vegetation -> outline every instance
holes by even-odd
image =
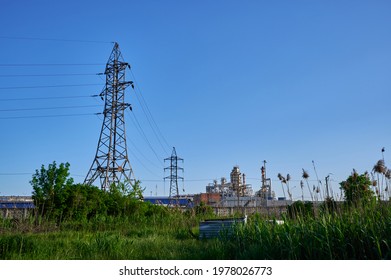
[[[6,219],[0,220],[0,259],[134,259],[391,259],[391,207],[389,203],[378,200],[370,189],[371,183],[367,174],[358,175],[355,171],[341,185],[347,203],[336,202],[330,197],[319,207],[310,202],[297,201],[288,208],[281,225],[271,218],[256,214],[249,216],[247,224],[236,226],[232,236],[223,235],[216,239],[202,240],[198,238],[198,225],[200,221],[214,216],[212,209],[205,204],[186,211],[146,203],[138,198],[142,190],[139,181],[130,189],[126,189],[124,185],[113,186],[106,193],[97,188],[73,183],[69,175],[69,164],[58,165],[54,162],[46,168],[42,166],[34,175],[31,183],[33,187],[33,195],[37,208],[33,216],[25,220]]]
[[[315,217],[309,217],[303,218],[299,216],[295,219],[284,219],[284,225],[271,224],[256,216],[245,226],[238,229],[236,235],[225,243],[225,257],[233,259],[331,259],[391,259],[391,238],[389,234],[391,227],[391,209],[389,205],[379,205],[361,208],[346,208],[341,214],[335,215],[328,213],[322,213]]]
[[[36,170],[31,181],[33,188],[33,193],[32,197],[36,206],[36,217],[42,219],[59,223],[66,221],[86,221],[99,216],[108,216],[112,217],[123,216],[127,216],[138,211],[145,212],[145,208],[153,206],[147,206],[139,200],[142,196],[142,189],[138,180],[129,189],[123,184],[111,186],[107,192],[96,187],[80,184],[73,184],[73,179],[69,177],[69,163],[63,164],[59,164],[58,168],[55,161],[46,168],[42,165],[40,170]],[[138,209],[143,207],[143,210]]]
[[[367,173],[360,175],[354,170],[351,176],[349,176],[347,180],[340,183],[341,188],[344,192],[344,196],[345,200],[348,204],[352,204],[355,206],[359,206],[360,203],[364,205],[370,203],[374,198],[374,194],[370,187],[372,183]]]

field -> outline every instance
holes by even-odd
[[[391,206],[386,203],[377,203],[364,207],[350,207],[340,206],[334,209],[321,208],[316,214],[295,209],[283,217],[284,225],[279,225],[269,220],[273,217],[262,217],[256,214],[249,217],[246,225],[236,227],[233,235],[210,240],[199,240],[198,235],[198,226],[200,219],[211,218],[211,214],[205,214],[189,211],[184,213],[174,209],[154,208],[160,210],[150,213],[135,213],[130,215],[113,217],[107,216],[97,216],[89,220],[79,221],[68,220],[60,223],[35,217],[22,221],[14,220],[0,220],[0,259],[27,260],[61,259],[66,260],[81,259],[85,260],[118,259],[156,259],[161,260],[180,259],[184,260],[201,259],[359,259],[391,259]]]

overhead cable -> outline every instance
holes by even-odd
[[[79,43],[90,43],[107,44],[111,44],[115,42],[109,41],[91,40],[73,39],[55,38],[35,37],[14,36],[0,36],[0,39],[22,40],[27,40],[46,41],[66,42]]]
[[[62,109],[67,109],[80,108],[97,107],[102,107],[98,105],[78,105],[76,106],[66,106],[50,107],[32,108],[27,108],[9,109],[0,109],[0,112],[4,112],[21,111],[28,111],[41,110],[45,110]]]
[[[22,119],[41,118],[50,118],[61,117],[86,116],[90,116],[99,114],[97,113],[82,113],[80,114],[66,114],[48,115],[40,115],[24,116],[6,117],[0,117],[0,120],[18,119]]]
[[[39,67],[62,66],[101,66],[105,64],[99,63],[33,63],[29,64],[23,63],[19,64],[15,63],[6,64],[8,63],[2,63],[4,64],[0,64],[0,67]]]
[[[10,74],[0,75],[0,77],[39,77],[54,77],[71,76],[94,76],[102,74],[100,73],[71,73],[67,74],[63,73],[64,74]]]
[[[166,149],[164,148],[151,123],[151,120],[156,128],[157,132],[165,143],[168,148],[172,148],[170,147],[162,133],[153,117],[151,112],[143,96],[143,94],[141,94],[141,90],[137,82],[134,74],[132,70],[130,69],[131,74],[132,76],[138,92],[135,89],[136,96],[141,106],[143,111],[147,118],[148,122],[150,125],[155,135],[166,154],[168,154]],[[140,101],[139,95],[140,95],[141,99]],[[146,109],[143,108],[145,107]]]
[[[79,95],[77,96],[67,96],[49,97],[34,97],[20,98],[16,98],[0,99],[1,102],[10,101],[15,101],[32,100],[39,100],[56,99],[66,99],[83,98],[97,97],[100,95]]]
[[[0,90],[6,90],[21,89],[25,89],[42,88],[51,88],[68,87],[76,87],[89,86],[93,86],[102,85],[100,84],[75,84],[71,85],[49,85],[31,86],[22,86],[4,87],[0,87]]]
[[[146,135],[139,122],[135,114],[131,110],[133,118],[131,118],[133,122],[140,134],[144,139],[151,150],[154,154],[157,159],[161,164],[164,168],[163,162],[162,164],[161,159],[157,154],[155,150],[152,146]]]

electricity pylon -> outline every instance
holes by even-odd
[[[175,147],[173,147],[171,157],[164,159],[165,162],[170,160],[170,166],[163,169],[166,170],[170,170],[170,175],[164,178],[165,179],[169,179],[170,181],[169,203],[170,204],[178,204],[179,192],[178,184],[178,180],[182,180],[185,179],[181,176],[178,176],[178,170],[183,172],[184,169],[182,167],[178,167],[178,161],[182,161],[183,163],[183,159],[177,156]]]
[[[126,187],[133,184],[134,178],[132,169],[128,158],[126,140],[124,111],[129,108],[131,111],[131,105],[125,102],[125,89],[130,85],[134,87],[133,82],[125,80],[125,69],[131,67],[127,62],[123,62],[123,58],[119,48],[118,43],[114,43],[114,47],[108,60],[104,74],[106,75],[106,85],[100,96],[105,103],[103,113],[104,117],[95,158],[85,179],[84,183],[88,185],[92,185],[98,177],[100,180],[100,186],[102,190],[108,190],[114,184],[123,183]]]

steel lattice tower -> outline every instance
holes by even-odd
[[[179,194],[178,183],[178,179],[183,181],[184,177],[178,176],[178,170],[183,172],[184,169],[182,167],[178,167],[178,161],[182,161],[183,163],[183,159],[177,156],[175,147],[173,147],[171,157],[164,159],[165,162],[170,160],[170,166],[163,169],[166,170],[170,170],[170,175],[164,178],[165,179],[169,179],[170,181],[170,187],[169,198],[170,204],[174,204],[175,200],[177,205],[178,203]]]
[[[105,102],[103,114],[104,118],[96,153],[95,158],[87,175],[84,182],[85,184],[92,185],[99,177],[101,189],[107,190],[114,184],[123,183],[127,186],[131,185],[134,178],[133,172],[128,158],[126,140],[124,111],[128,108],[131,109],[131,105],[125,102],[125,90],[130,84],[133,88],[133,82],[125,80],[125,69],[131,67],[127,62],[123,62],[123,58],[119,48],[118,43],[114,43],[113,49],[106,65],[105,73],[106,77],[106,83],[105,87],[100,95]]]

